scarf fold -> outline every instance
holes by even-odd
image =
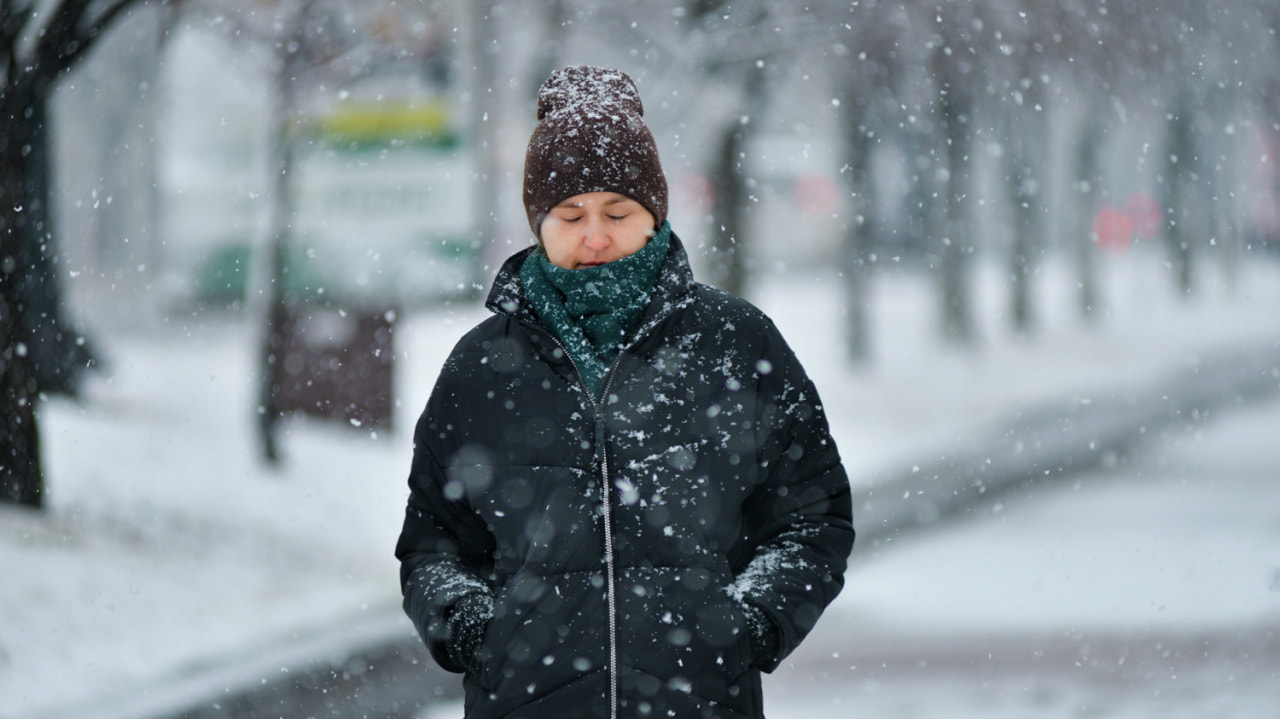
[[[604,265],[574,270],[559,267],[551,263],[543,251],[535,251],[527,257],[520,269],[520,276],[525,295],[538,318],[560,341],[574,362],[593,396],[598,396],[604,377],[647,305],[661,266],[670,248],[671,229],[665,221],[645,246],[635,253]]]

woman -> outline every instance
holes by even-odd
[[[814,387],[771,321],[751,304],[694,281],[684,249],[666,220],[667,187],[635,84],[623,72],[575,66],[554,72],[538,93],[538,120],[525,157],[524,202],[537,245],[512,256],[499,271],[486,305],[495,313],[462,338],[445,364],[417,427],[406,521],[397,547],[406,610],[440,666],[465,675],[466,717],[762,717],[760,671],[771,671],[802,639],[840,589],[853,537],[849,486]]]

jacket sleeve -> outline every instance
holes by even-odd
[[[843,586],[843,576],[854,539],[850,487],[816,390],[790,348],[770,321],[762,358],[757,363],[759,393],[757,439],[760,481],[743,506],[743,539],[738,549],[740,570],[729,592],[736,600],[762,610],[777,629],[777,654],[772,657],[756,657],[757,666],[770,672],[799,644]]]
[[[433,657],[443,669],[460,673],[467,668],[457,661],[457,651],[450,652],[449,614],[465,596],[480,594],[492,601],[492,561],[494,541],[485,523],[470,507],[464,498],[452,496],[447,473],[431,452],[426,438],[434,425],[429,404],[415,430],[414,455],[409,479],[410,491],[403,528],[394,553],[401,563],[400,574],[404,608]]]

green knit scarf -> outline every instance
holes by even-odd
[[[543,251],[535,250],[523,263],[520,274],[526,296],[539,319],[560,341],[574,362],[593,396],[598,396],[605,375],[647,304],[661,265],[669,250],[671,229],[666,221],[642,249],[628,256],[604,265],[574,270],[559,267],[551,263]]]

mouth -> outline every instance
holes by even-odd
[[[578,265],[579,268],[586,268],[600,266],[606,263],[602,261],[590,261],[588,262],[580,262]]]

